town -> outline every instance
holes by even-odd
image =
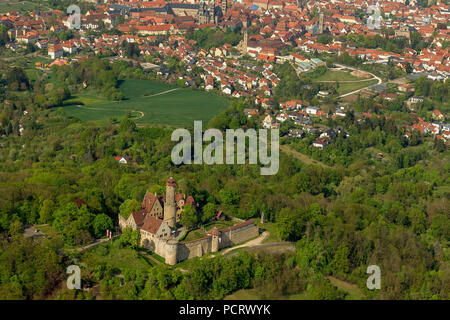
[[[59,10],[30,12],[30,17],[17,12],[4,13],[0,22],[6,27],[10,41],[5,46],[14,52],[31,46],[54,60],[45,66],[37,61],[36,69],[68,64],[85,59],[92,54],[117,59],[130,60],[169,83],[178,83],[236,98],[250,98],[264,110],[252,108],[244,110],[249,117],[262,114],[261,125],[265,128],[277,128],[289,118],[297,126],[289,129],[288,136],[300,139],[304,134],[318,133],[319,137],[311,144],[317,148],[324,148],[341,130],[324,126],[315,126],[317,118],[344,118],[349,111],[343,99],[358,95],[371,98],[378,97],[381,102],[389,102],[398,98],[405,99],[412,116],[415,112],[414,105],[424,102],[424,97],[414,95],[413,79],[421,77],[444,82],[450,74],[450,53],[447,45],[450,38],[446,23],[450,14],[448,5],[439,2],[423,9],[416,1],[410,1],[408,5],[399,2],[383,1],[376,4],[384,18],[377,29],[366,26],[351,12],[366,12],[369,3],[338,1],[310,1],[301,8],[296,1],[233,1],[224,0],[219,3],[202,1],[167,2],[163,1],[107,1],[103,4],[90,3],[87,11],[79,17],[79,29],[72,28],[74,17]],[[319,88],[313,101],[294,99],[282,101],[282,97],[274,97],[274,92],[281,81],[273,67],[286,62],[290,64],[298,75],[330,66],[333,73],[341,75],[343,80],[336,79],[320,81],[320,85],[335,91]],[[417,115],[412,124],[406,127],[405,136],[408,140],[415,129],[422,134],[430,134],[445,142],[450,140],[449,126],[440,110],[434,109],[428,121]],[[395,78],[389,74],[384,81],[370,71],[362,71],[325,60],[331,55],[346,56],[364,61],[363,66],[388,64],[406,76]],[[229,32],[232,43],[224,41],[221,46],[200,46],[198,42],[215,35],[200,32],[216,29]],[[384,37],[404,39],[404,48],[391,46],[392,51],[380,49],[378,42]],[[349,85],[363,81],[369,85],[344,94],[334,88]],[[183,70],[167,67],[171,58],[183,65]],[[355,115],[363,119],[373,115],[365,112]],[[197,41],[188,36],[193,32],[200,33]],[[335,105],[330,108],[322,105],[330,104],[332,98]],[[304,87],[312,89],[312,82]]]

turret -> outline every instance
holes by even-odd
[[[175,193],[176,185],[175,181],[172,177],[170,178],[169,178],[166,184],[166,196],[164,206],[164,218],[163,220],[170,226],[168,227],[174,228],[176,224],[176,212]]]
[[[168,265],[175,265],[177,262],[177,253],[178,243],[177,241],[172,239],[173,240],[168,240],[166,244],[166,255],[165,260]]]
[[[220,238],[220,234],[221,232],[216,228],[218,227],[215,227],[209,231],[208,234],[212,236],[211,243],[211,252],[217,252],[219,249]]]

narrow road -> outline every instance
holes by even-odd
[[[71,251],[78,250],[76,251],[81,252],[85,250],[93,247],[99,244],[107,242],[107,241],[111,239],[108,238],[103,238],[105,239],[100,239],[95,241],[95,242],[85,246],[79,247],[74,249],[70,249],[67,251]],[[111,238],[115,238],[119,236],[120,235],[116,235]]]
[[[254,247],[260,245],[265,238],[269,235],[269,232],[265,231],[263,233],[258,236],[258,237],[243,244],[236,246],[231,247],[222,251],[221,254],[224,255],[228,252],[239,248],[246,247]]]
[[[373,78],[368,80],[372,80],[375,79],[379,82],[376,84],[380,84],[382,83],[382,79],[372,73],[369,72],[364,70],[360,70],[356,68],[348,66],[340,65],[341,64],[336,64],[340,69],[342,68],[346,68],[351,70],[362,71],[366,72],[371,75],[372,75]],[[366,87],[359,89],[342,95],[337,98],[342,98],[356,93],[366,88]]]
[[[179,90],[182,88],[176,88],[172,89],[158,93],[151,95],[145,97],[152,97],[164,94],[169,93],[173,91]]]

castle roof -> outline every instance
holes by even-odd
[[[142,207],[147,211],[145,212],[150,212],[154,205],[156,201],[159,201],[161,206],[164,207],[164,197],[162,196],[158,196],[147,191],[145,195],[144,199],[142,203]]]
[[[174,179],[171,177],[170,177],[167,182],[166,185],[167,186],[171,186],[175,187],[176,185],[175,179]]]
[[[220,236],[220,232],[221,233],[218,229],[217,227],[213,227],[212,229],[208,231],[208,234],[211,235],[216,236]]]
[[[145,215],[146,210],[145,209],[141,209],[143,210],[136,211],[131,214],[135,222],[138,227],[142,225],[144,223]]]
[[[145,219],[144,224],[141,229],[148,232],[153,233],[151,234],[156,234],[160,227],[163,221],[163,220],[160,219],[149,215]]]
[[[239,224],[234,225],[230,227],[220,230],[221,232],[225,232],[233,230],[238,229],[247,225],[254,224],[254,220],[252,219],[245,221]]]

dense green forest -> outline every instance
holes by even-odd
[[[448,245],[450,234],[448,178],[450,170],[447,151],[440,152],[426,145],[416,152],[398,145],[392,151],[386,150],[394,160],[388,163],[376,162],[362,152],[357,157],[351,154],[367,148],[368,132],[355,128],[351,153],[342,152],[335,146],[328,152],[338,152],[342,161],[335,162],[335,166],[307,165],[281,154],[279,174],[270,177],[260,176],[258,166],[200,165],[174,167],[169,157],[174,143],[170,141],[171,129],[162,127],[137,127],[130,119],[125,119],[118,125],[98,126],[63,117],[59,112],[44,110],[27,121],[22,136],[12,135],[1,139],[0,212],[0,229],[5,234],[2,241],[0,287],[4,297],[42,297],[57,289],[56,281],[63,271],[64,263],[57,255],[60,249],[89,243],[116,221],[120,205],[127,199],[141,201],[146,189],[161,189],[170,172],[187,194],[192,194],[202,207],[209,204],[222,209],[229,215],[245,218],[258,217],[263,210],[267,219],[276,226],[276,232],[281,239],[297,241],[297,252],[283,255],[281,259],[268,256],[255,256],[244,253],[236,257],[193,260],[192,272],[185,274],[160,266],[135,273],[128,271],[126,287],[119,287],[113,270],[105,266],[93,281],[101,281],[103,296],[114,298],[220,298],[241,288],[258,288],[267,298],[276,286],[278,296],[304,291],[317,298],[346,298],[324,277],[331,275],[353,282],[364,288],[366,267],[370,264],[379,264],[383,271],[383,291],[365,293],[373,298],[414,299],[449,298],[446,286],[449,282]],[[23,224],[49,223],[61,234],[60,242],[37,244],[16,236]],[[211,125],[221,124],[225,130],[237,123],[242,126],[253,126],[242,113],[244,103],[233,103],[231,108],[211,121]],[[126,154],[133,160],[126,166],[115,163],[113,156]],[[77,209],[73,199],[83,199],[87,205]],[[71,297],[76,293],[61,292],[60,297]],[[46,254],[54,258],[43,260]]]
[[[190,260],[186,274],[161,264],[135,270],[125,267],[113,267],[107,264],[87,265],[83,271],[83,280],[100,285],[100,297],[130,299],[221,299],[240,289],[255,289],[262,298],[280,298],[297,294],[313,299],[346,299],[349,295],[329,282],[331,276],[357,285],[367,299],[448,299],[450,278],[448,243],[450,239],[449,198],[450,150],[427,137],[415,136],[406,141],[402,130],[394,120],[411,121],[402,116],[404,99],[391,103],[394,118],[376,117],[360,121],[352,110],[343,121],[327,120],[322,123],[330,126],[343,125],[350,136],[342,134],[323,151],[313,150],[310,146],[313,136],[294,142],[284,138],[280,142],[319,162],[309,165],[281,152],[279,172],[273,176],[261,176],[259,165],[173,165],[169,156],[175,143],[170,139],[173,128],[165,126],[137,126],[125,113],[120,122],[103,126],[64,116],[64,101],[81,88],[81,80],[113,101],[122,99],[116,86],[121,79],[147,77],[141,70],[123,62],[110,63],[99,59],[90,59],[52,70],[48,78],[31,78],[21,69],[2,65],[0,126],[0,297],[14,299],[53,298],[96,298],[88,292],[64,290],[65,267],[76,260],[86,261],[86,256],[69,250],[91,243],[116,225],[119,211],[125,213],[135,210],[147,190],[161,192],[169,175],[173,175],[185,193],[193,195],[204,214],[221,208],[228,216],[258,219],[263,211],[272,233],[281,240],[296,242],[296,251],[277,255],[243,253],[233,256]],[[230,128],[259,128],[259,122],[246,116],[242,109],[255,106],[248,100],[236,100],[226,110],[211,120],[208,126],[224,130]],[[296,77],[285,64],[276,68],[283,80],[275,92],[275,99],[297,98],[310,99],[321,86],[313,86],[312,92],[298,88],[306,83]],[[439,84],[423,79],[416,82],[416,90],[431,99],[432,104],[420,106],[425,114],[436,104],[446,106],[449,82]],[[127,234],[95,252],[100,256],[114,250],[128,250],[132,256],[139,254],[135,235]],[[47,224],[52,232],[47,240],[34,242],[21,236],[24,225]],[[378,264],[382,271],[383,289],[369,292],[365,286],[367,265]],[[353,104],[355,110],[372,112],[381,116],[377,100],[360,99]],[[114,156],[128,156],[128,165],[121,165],[114,160]],[[380,152],[384,154],[382,162],[373,156]],[[281,130],[289,128],[289,122]]]

